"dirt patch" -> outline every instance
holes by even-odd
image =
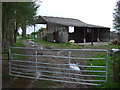
[[[82,88],[89,88],[85,85],[73,84],[66,83],[54,82],[50,81],[38,80],[33,80],[29,86],[26,87],[29,88],[36,88],[34,87],[43,88],[79,88],[77,87]],[[38,60],[36,61],[44,63],[60,64],[68,64],[68,60],[63,59],[59,59],[59,57],[56,62],[56,59],[53,57],[41,57],[36,59]],[[37,54],[40,55],[54,55],[52,56],[56,55],[60,56],[61,54],[65,56],[67,55],[68,57],[68,52],[60,53],[62,52],[50,51],[39,51],[41,50],[37,51]],[[25,44],[27,48],[36,48],[42,49],[44,48],[51,49],[51,47],[40,45],[42,44],[35,43],[35,46],[34,47],[29,43],[28,42],[30,41],[26,40],[25,39],[24,44]],[[49,74],[50,76],[63,77],[68,77],[69,75],[53,73],[51,74],[52,73],[48,73],[42,72],[42,74],[47,75]],[[75,73],[75,71],[71,71],[71,72],[68,71],[55,69],[55,70],[46,69],[42,68],[43,71],[52,71],[56,72],[69,73]],[[45,67],[53,67],[55,66],[49,65],[40,65],[38,66]],[[29,51],[30,50],[25,51],[29,54],[34,54],[35,56],[35,52],[31,52],[31,50]],[[26,59],[35,61],[35,58],[33,57],[29,57]],[[57,68],[70,68],[67,66],[57,66]],[[80,77],[82,80],[82,77],[78,76],[72,75],[70,76],[74,78],[78,78]],[[76,72],[78,73],[76,74],[81,74],[81,71],[80,73]],[[42,69],[37,69],[40,70]],[[66,79],[61,79],[64,80]],[[60,78],[59,80],[61,80]]]

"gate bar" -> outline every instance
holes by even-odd
[[[41,56],[42,57],[47,57],[60,58],[69,59],[67,58],[72,59],[80,59],[91,60],[89,59],[96,60],[105,60],[107,58],[79,58],[71,57],[59,56],[47,55],[37,55],[37,57]],[[36,58],[36,55],[23,54],[15,54],[11,53],[14,55],[25,56],[35,56]]]
[[[42,76],[45,77],[57,78],[64,79],[62,78],[69,79],[69,78],[75,80],[86,81],[99,82],[100,81],[101,82],[105,82],[107,80],[89,80],[76,78],[68,77],[59,77],[46,75],[41,75],[42,78]],[[11,72],[20,74],[33,75],[35,76],[37,74],[29,73],[24,72],[26,73],[20,72],[11,71]]]
[[[101,77],[105,77],[107,76],[95,75],[86,75],[80,74],[68,73],[57,72],[49,71],[37,70],[38,72],[44,72],[53,73],[66,74],[76,75],[83,76],[97,76]],[[32,70],[19,68],[15,68],[11,67],[11,69],[22,70],[27,71],[25,70],[30,71],[36,71],[36,70]]]
[[[46,68],[53,69],[64,70],[68,70],[75,71],[72,69],[61,68],[51,67],[45,67],[37,66],[33,66],[23,65],[11,64],[15,66],[28,67],[35,67],[37,72],[37,68]],[[97,71],[85,70],[81,70],[76,72],[107,72],[105,71]]]
[[[37,62],[38,64],[42,64],[53,65],[60,65],[65,66],[63,65],[69,66],[69,64],[59,64],[47,63]],[[77,65],[80,67],[94,67],[98,68],[96,67],[102,68],[106,68],[106,66],[89,66],[81,65]],[[28,61],[14,60],[12,60],[10,61],[19,62],[31,63],[35,64],[36,62]]]
[[[45,49],[35,48],[31,48],[19,47],[11,47],[9,48],[13,48],[24,49],[35,50],[48,51],[99,51],[106,52],[108,50],[102,49]]]
[[[93,85],[97,86],[98,85],[102,85],[100,84],[87,83],[79,82],[74,82],[70,81],[72,82],[61,80],[49,79],[43,78],[39,78],[37,79],[44,80],[48,80],[60,82],[70,83],[79,84],[89,85]],[[12,74],[14,76],[20,77],[24,77],[34,79],[36,79],[36,77],[29,77],[20,75],[16,75]]]

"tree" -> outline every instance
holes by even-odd
[[[114,19],[113,22],[114,28],[118,30],[120,27],[120,0],[119,0],[116,5],[116,8],[114,10],[115,12],[113,14]]]
[[[114,10],[115,12],[113,14],[114,19],[113,22],[114,29],[115,29],[119,32],[120,32],[120,0],[118,0],[116,4],[116,8]],[[119,33],[118,34],[118,40],[120,41]]]
[[[31,25],[33,25],[35,22],[36,13],[37,9],[39,6],[36,5],[35,2],[3,2],[2,7],[2,41],[3,51],[9,47],[7,46],[9,46],[16,42],[16,37],[18,30],[19,27],[21,27],[23,31],[23,39],[25,35],[26,37],[26,26]]]
[[[24,11],[23,15],[24,14],[22,18],[23,18],[23,20],[21,24],[21,27],[23,31],[22,33],[22,37],[25,38],[26,36],[26,27],[32,25],[36,24],[35,23],[36,15],[35,17],[36,13],[38,6],[34,4],[36,3],[31,2],[27,3],[23,3],[25,4],[24,7],[21,7],[26,11]]]

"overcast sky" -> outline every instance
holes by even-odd
[[[103,26],[108,27],[110,27],[112,31],[113,25],[112,26],[113,22],[113,14],[116,3],[117,0],[41,0],[42,1],[40,8],[38,10],[37,15],[48,16],[53,16],[69,18],[73,18],[78,19],[86,23],[91,24]],[[33,31],[29,29],[29,32],[28,31],[27,29],[27,33],[30,33]],[[36,30],[39,28],[37,25]],[[36,0],[39,2],[40,0]]]

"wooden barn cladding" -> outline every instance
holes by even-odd
[[[54,41],[59,42],[68,42],[70,40],[75,40],[76,43],[85,42],[89,42],[93,41],[95,42],[106,41],[110,41],[110,28],[108,27],[106,27],[95,25],[85,23],[77,19],[69,18],[56,17],[44,16],[39,16],[36,22],[36,24],[46,24],[47,28],[46,41],[50,41],[50,42]],[[74,28],[74,32],[69,32],[69,26],[75,27]]]

